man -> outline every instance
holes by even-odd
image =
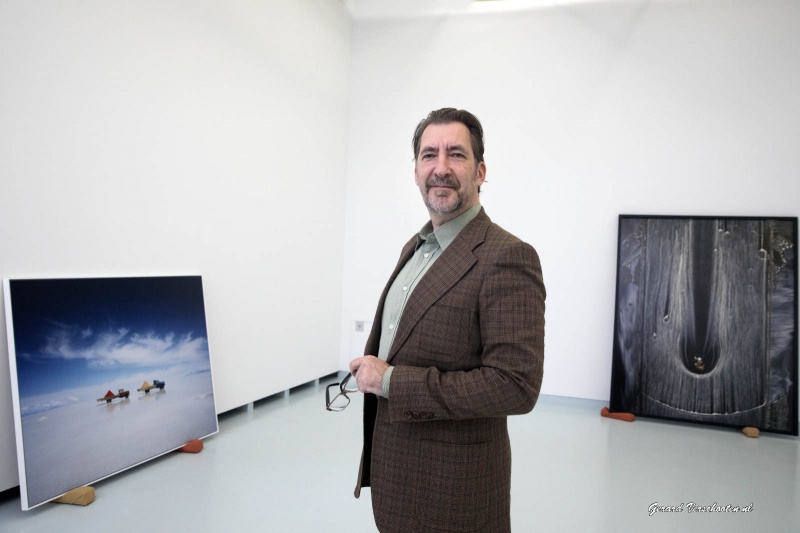
[[[361,487],[371,486],[374,516],[380,532],[471,531],[510,531],[510,494],[511,456],[506,416],[531,412],[536,402],[542,381],[544,341],[544,288],[539,260],[534,248],[492,223],[480,205],[479,190],[487,175],[483,155],[483,133],[479,120],[467,111],[447,108],[431,112],[418,126],[414,135],[415,179],[431,219],[404,247],[399,261],[382,294],[364,356],[353,360],[349,367],[361,391],[365,392],[363,453],[355,495],[359,497]]]

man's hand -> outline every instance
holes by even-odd
[[[389,366],[387,362],[371,355],[369,355],[353,359],[350,363],[350,372],[355,377],[358,388],[361,392],[371,393],[382,396],[382,379],[384,374]]]

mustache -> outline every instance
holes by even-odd
[[[437,178],[433,177],[426,180],[426,186],[428,189],[432,187],[450,187],[455,189],[459,189],[459,183],[454,179],[446,177]]]

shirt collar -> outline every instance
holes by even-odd
[[[447,248],[464,228],[470,222],[477,216],[481,209],[481,205],[477,204],[460,215],[444,224],[435,230],[432,230],[432,222],[428,221],[421,230],[418,239],[417,248],[429,240],[438,241],[443,252]]]

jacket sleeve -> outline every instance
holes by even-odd
[[[523,414],[532,410],[538,397],[543,376],[545,291],[539,258],[535,250],[528,244],[517,240],[488,260],[476,293],[477,324],[480,334],[474,348],[478,363],[455,370],[434,365],[396,365],[391,378],[388,406],[392,423],[438,420],[455,420]],[[473,355],[466,352],[461,359],[468,362]],[[449,335],[446,328],[440,335]]]

